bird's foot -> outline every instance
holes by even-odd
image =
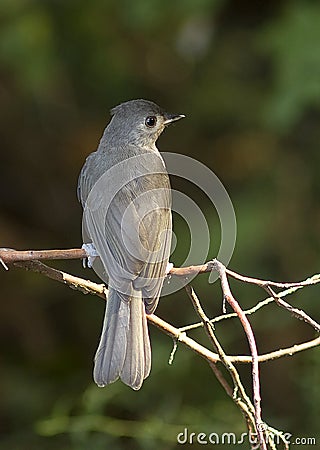
[[[174,267],[174,264],[169,262],[168,261],[165,273],[165,275],[168,275],[173,267]]]
[[[87,243],[82,245],[82,249],[84,249],[87,255],[87,257],[83,259],[83,267],[86,268],[92,268],[93,263],[95,258],[99,256],[95,247],[93,243]]]

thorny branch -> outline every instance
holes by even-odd
[[[257,349],[253,332],[247,317],[273,301],[279,306],[285,309],[295,317],[305,322],[319,333],[320,325],[302,310],[294,307],[287,302],[283,298],[304,287],[320,283],[320,274],[302,281],[293,283],[283,283],[247,277],[230,270],[217,260],[214,260],[202,265],[179,268],[172,268],[168,275],[182,277],[188,281],[189,277],[193,277],[198,274],[216,271],[219,276],[224,300],[228,302],[235,312],[209,319],[206,315],[196,294],[190,285],[186,285],[186,290],[201,321],[202,322],[179,328],[174,327],[154,314],[147,316],[148,321],[172,338],[176,344],[170,358],[171,361],[179,341],[207,360],[218,380],[228,394],[238,406],[246,419],[248,428],[251,433],[255,432],[258,437],[258,445],[263,450],[276,448],[271,436],[278,435],[283,441],[284,447],[288,449],[288,444],[283,437],[280,431],[275,430],[262,421],[261,414],[260,396],[259,363],[294,354],[319,345],[320,341],[320,335],[312,340],[268,353],[259,355]],[[39,261],[43,260],[64,259],[81,259],[86,258],[86,252],[82,249],[46,250],[36,250],[20,251],[2,248],[0,252],[0,262],[6,271],[11,267],[17,267],[40,273],[50,278],[65,284],[84,293],[91,293],[107,299],[108,291],[104,284],[99,284],[80,278],[50,267]],[[251,356],[235,355],[226,355],[214,332],[214,323],[234,317],[238,317],[241,322],[248,339]],[[228,280],[228,276],[242,282],[259,286],[271,296],[248,310],[242,310],[239,304],[232,294]],[[253,391],[253,405],[242,384],[237,370],[234,365],[238,363],[252,363]],[[204,327],[214,348],[216,353],[203,346],[188,336],[186,332],[200,326]],[[217,365],[218,361],[222,363],[230,373],[233,384],[233,390]],[[274,288],[282,290],[276,294]]]

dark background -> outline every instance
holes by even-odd
[[[168,110],[188,116],[161,137],[158,148],[192,156],[212,168],[227,188],[235,208],[238,226],[238,240],[230,267],[247,275],[280,280],[301,280],[319,271],[320,185],[320,4],[315,1],[137,0],[46,1],[42,0],[0,0],[0,201],[0,246],[22,249],[69,248],[81,246],[81,210],[76,197],[77,176],[87,155],[96,148],[112,106],[132,98],[149,98]],[[172,345],[171,340],[152,327],[153,370],[140,391],[134,392],[119,382],[102,390],[92,384],[92,361],[100,333],[104,304],[100,299],[82,294],[36,274],[20,270],[0,271],[1,292],[0,323],[0,449],[19,449],[177,449],[176,435],[186,427],[195,432],[245,432],[242,416],[217,383],[207,364],[189,350],[179,346],[173,366],[167,364]],[[319,441],[320,363],[317,349],[261,366],[263,418],[270,424],[296,436],[317,436]],[[251,318],[261,353],[310,339],[314,336],[312,329],[271,305]],[[197,321],[184,291],[162,300],[157,314],[178,326]],[[245,335],[236,320],[217,326],[217,332],[230,354],[248,353]],[[209,284],[204,274],[195,281],[195,287],[209,316],[221,313],[221,294],[218,286]],[[319,289],[311,286],[288,299],[319,320]],[[261,290],[233,283],[234,293],[244,308],[265,297]],[[64,261],[51,264],[76,275],[96,280],[94,272],[82,270],[81,261]],[[243,367],[240,371],[250,392],[250,369]],[[184,226],[176,218],[175,229],[184,242]],[[205,210],[207,201],[199,197],[199,203]],[[174,263],[180,265],[178,250]],[[201,333],[193,334],[206,342]]]

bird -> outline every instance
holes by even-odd
[[[93,268],[108,285],[108,295],[100,340],[94,359],[93,379],[101,388],[119,379],[134,390],[139,390],[151,369],[151,348],[146,316],[153,313],[157,306],[168,267],[170,253],[172,226],[170,181],[164,161],[156,146],[157,139],[168,125],[184,117],[184,114],[169,114],[152,101],[140,99],[126,101],[110,110],[111,119],[104,131],[96,151],[88,156],[81,170],[78,181],[78,198],[83,208],[83,229],[84,247],[89,255]],[[89,248],[93,249],[91,261]]]

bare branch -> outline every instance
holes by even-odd
[[[86,294],[89,293],[96,295],[106,300],[108,291],[104,284],[98,284],[91,281],[80,278],[48,266],[38,261],[27,261],[25,262],[15,262],[11,266],[39,273],[47,277],[65,284],[73,289],[76,289]],[[186,331],[195,327],[202,326],[202,323],[180,328],[177,328],[153,314],[147,316],[148,321],[176,341],[180,342],[191,349],[196,353],[210,362],[216,363],[221,360],[218,354],[211,351],[206,348],[187,336]],[[320,345],[320,337],[312,340],[283,349],[278,350],[265,354],[258,355],[258,362],[266,362],[286,356],[291,356],[297,353]],[[233,363],[252,363],[252,357],[243,355],[228,355],[229,360]],[[210,320],[213,323],[220,320],[239,316],[235,313],[220,316]],[[290,290],[279,293],[279,297],[284,294]],[[261,306],[269,299],[264,300],[266,301],[260,302]],[[253,309],[243,313],[250,313]]]
[[[3,263],[8,264],[19,261],[49,260],[56,260],[79,259],[83,259],[87,257],[86,253],[84,249],[71,249],[49,250],[34,250],[18,251],[13,249],[5,248],[0,248],[0,258]]]
[[[91,293],[99,296],[106,299],[107,293],[107,289],[104,284],[98,284],[91,281],[87,280],[74,276],[62,271],[55,269],[44,264],[38,261],[28,261],[24,262],[14,262],[12,266],[21,268],[42,274],[49,278],[63,283],[74,289],[76,289],[86,294]]]
[[[247,310],[243,310],[244,315],[250,315],[256,312],[263,307],[275,301],[273,297],[269,297],[257,303],[254,307]],[[235,313],[227,313],[220,315],[210,319],[211,324],[217,323],[221,321],[226,320],[233,318],[237,318],[239,316]],[[299,289],[303,289],[303,286],[297,286],[285,290],[278,293],[278,297],[284,297],[295,292]],[[197,323],[191,324],[180,328],[180,331],[187,331],[202,327],[204,326],[202,322]]]
[[[301,320],[307,323],[313,327],[316,331],[320,332],[320,325],[301,309],[294,308],[294,307],[285,301],[280,298],[273,290],[270,286],[269,286],[268,285],[263,288],[270,294],[271,294],[276,304],[285,309],[289,311],[294,316],[300,320]]]
[[[296,344],[292,346],[287,348],[274,351],[266,354],[262,354],[258,356],[258,362],[265,362],[280,358],[286,356],[291,356],[297,353],[320,345],[320,337],[300,344]],[[236,356],[229,356],[230,360],[235,363],[251,363],[252,361],[251,356],[243,356],[240,355]]]
[[[233,400],[240,408],[251,428],[255,428],[254,412],[254,408],[250,400],[240,379],[239,373],[231,362],[229,358],[225,353],[218,339],[216,338],[213,327],[205,313],[195,292],[191,286],[187,285],[185,288],[197,313],[201,319],[208,336],[219,355],[221,360],[231,376],[234,386],[232,394],[230,395],[230,388],[227,387],[226,380],[223,378],[221,373],[214,363],[210,362],[211,367],[220,382]]]
[[[310,285],[320,283],[320,274],[317,274],[305,280],[297,282],[277,282],[249,277],[241,275],[227,268],[225,272],[233,278],[246,283],[257,285],[261,287],[270,286],[281,288],[301,287]],[[214,264],[215,260],[206,264],[210,267],[211,264]]]
[[[14,267],[22,268],[28,270],[39,273],[56,281],[63,283],[72,288],[80,291],[85,294],[91,293],[107,300],[108,290],[104,284],[99,284],[71,275],[67,273],[50,267],[38,261],[27,261],[25,262],[17,262],[13,263]],[[219,359],[219,355],[214,353],[202,346],[175,327],[153,314],[147,316],[148,321],[172,338],[182,343],[207,360],[213,362],[217,362]]]
[[[80,248],[68,249],[42,250],[30,250],[20,251],[8,248],[0,248],[0,263],[5,265],[20,261],[49,260],[81,259],[85,259],[87,255],[84,249]],[[244,282],[257,285],[263,288],[266,286],[271,286],[281,288],[301,287],[320,283],[320,274],[317,274],[305,280],[297,282],[277,282],[265,280],[244,276],[229,269],[225,268],[226,273],[235,279]],[[216,260],[200,265],[176,268],[178,267],[173,267],[168,274],[181,277],[206,273],[210,273],[214,268]]]
[[[253,392],[253,396],[255,415],[255,423],[256,431],[259,437],[260,446],[263,450],[267,449],[262,427],[263,424],[261,416],[261,404],[260,387],[259,370],[258,353],[254,335],[250,322],[242,310],[239,304],[234,297],[230,289],[230,288],[226,273],[226,267],[220,262],[215,259],[212,263],[212,269],[218,271],[224,298],[238,315],[247,337],[252,357],[252,370]]]

